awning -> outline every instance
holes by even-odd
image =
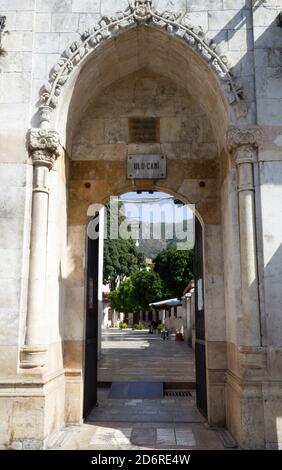
[[[149,306],[155,309],[162,309],[171,308],[175,307],[182,306],[182,301],[176,298],[174,299],[169,299],[153,303],[149,304]]]

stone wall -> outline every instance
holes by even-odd
[[[0,199],[0,223],[1,227],[0,248],[0,296],[1,300],[0,313],[0,347],[1,365],[0,376],[4,378],[11,377],[16,373],[18,365],[18,351],[19,339],[23,334],[25,327],[26,307],[27,299],[29,238],[31,211],[32,166],[28,165],[12,163],[1,164],[0,175],[1,194]]]
[[[170,160],[214,160],[217,156],[217,149],[211,126],[207,118],[195,100],[172,81],[147,70],[143,70],[130,75],[123,79],[119,80],[105,90],[86,110],[74,137],[71,155],[71,160],[125,161],[128,154],[162,154]],[[159,143],[149,144],[140,144],[130,143],[128,121],[130,117],[147,117],[155,116],[160,118],[160,130]]]

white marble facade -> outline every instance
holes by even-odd
[[[87,208],[97,200],[84,195],[81,181],[92,178],[100,200],[113,180],[116,191],[126,188],[126,180],[117,186],[114,173],[121,170],[128,143],[115,119],[109,119],[113,104],[111,92],[115,93],[115,115],[122,112],[116,103],[133,100],[126,78],[149,73],[170,92],[164,101],[158,92],[152,104],[152,86],[142,88],[144,107],[130,109],[132,114],[163,115],[162,146],[167,149],[172,175],[164,188],[192,202],[199,201],[197,213],[204,224],[206,311],[210,423],[224,424],[243,448],[277,448],[282,445],[282,332],[281,309],[282,232],[281,213],[282,184],[282,22],[279,15],[282,10],[282,0],[158,0],[152,1],[102,0],[0,0],[0,16],[6,16],[6,24],[0,38],[6,54],[0,56],[0,420],[0,445],[18,448],[43,448],[48,437],[67,423],[81,422],[82,397],[84,321],[82,308],[85,292],[85,224]],[[189,110],[189,118],[200,125],[184,130],[201,136],[188,142],[178,132],[186,111],[181,105],[183,98]],[[88,122],[87,139],[77,145],[77,134],[82,122]],[[205,195],[200,201],[198,181],[206,180]],[[79,179],[79,173],[89,163],[89,176]],[[102,142],[99,127],[106,123],[108,127]],[[98,102],[100,116],[88,114]],[[187,175],[182,179],[181,163]],[[217,400],[226,403],[222,411]],[[32,140],[29,136],[30,129],[35,129]],[[120,116],[121,121],[128,118],[128,113]],[[91,29],[98,24],[101,31]]]

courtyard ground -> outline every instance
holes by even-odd
[[[146,381],[195,383],[195,363],[193,350],[184,342],[175,341],[174,335],[167,341],[162,340],[160,334],[150,334],[146,331],[116,330],[104,330],[102,337],[102,356],[99,362],[98,377],[98,382],[127,381]]]
[[[49,449],[106,450],[178,449],[182,450],[186,449],[217,450],[231,447],[235,444],[224,430],[210,428],[196,406],[195,385],[194,352],[183,342],[176,342],[173,335],[168,341],[163,341],[159,335],[152,335],[145,331],[134,332],[130,331],[107,330],[103,335],[102,357],[99,363],[98,378],[101,386],[98,391],[98,406],[92,410],[85,423],[80,426],[66,428],[55,436],[49,443]],[[109,388],[104,385],[112,381],[137,382],[156,381],[166,383],[167,389],[162,398],[155,399],[109,398]]]

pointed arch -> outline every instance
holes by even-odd
[[[201,28],[190,25],[184,15],[167,12],[160,13],[152,8],[152,0],[135,0],[127,10],[117,13],[112,17],[103,16],[97,24],[83,33],[78,41],[73,42],[63,53],[59,61],[51,70],[49,80],[40,91],[40,121],[50,121],[53,111],[58,107],[63,89],[87,62],[92,54],[110,40],[116,38],[124,32],[142,25],[148,28],[164,32],[170,37],[174,38],[186,45],[192,52],[203,59],[218,79],[228,104],[239,108],[242,101],[242,89],[231,72],[231,68],[226,55],[220,53],[216,44],[205,36]]]

